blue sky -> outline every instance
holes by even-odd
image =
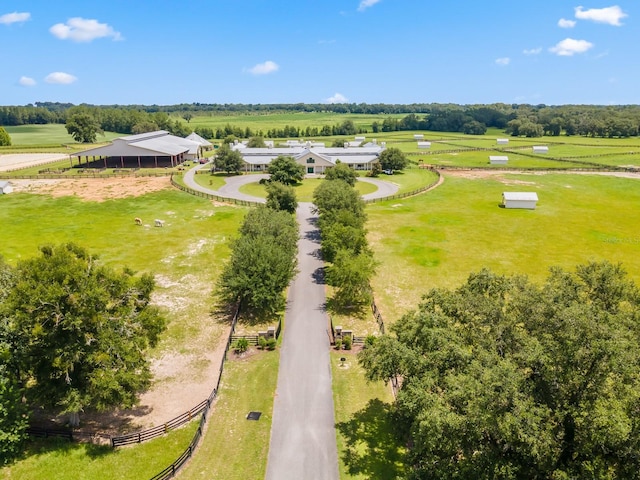
[[[245,103],[316,103],[340,101],[352,103],[449,103],[639,104],[640,54],[640,7],[637,0],[580,4],[581,0],[495,0],[489,3],[472,0],[321,0],[277,1],[255,0],[111,1],[0,0],[0,105],[22,105],[38,101],[106,104]]]

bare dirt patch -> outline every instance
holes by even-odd
[[[41,180],[11,180],[15,192],[24,192],[50,195],[55,197],[70,196],[75,196],[83,200],[100,202],[108,200],[142,195],[166,189],[171,188],[170,177],[118,177],[115,178],[67,179]]]

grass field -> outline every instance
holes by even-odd
[[[11,137],[12,143],[12,147],[20,148],[27,147],[32,147],[42,145],[54,147],[69,146],[74,149],[79,149],[83,150],[92,147],[85,144],[79,144],[67,132],[64,124],[46,124],[44,125],[33,125],[11,126],[4,127]],[[106,142],[122,135],[112,132],[105,132],[104,135],[98,135],[96,140],[100,143]],[[1,147],[0,152],[1,153],[11,148]]]
[[[370,383],[366,382],[363,371],[358,364],[355,353],[333,351],[330,356],[332,372],[340,478],[344,480],[353,479],[386,479],[390,480],[400,477],[404,471],[403,460],[405,450],[400,439],[394,433],[394,427],[391,415],[391,405],[393,398],[389,387],[380,382]],[[339,358],[346,358],[346,362],[341,362]]]
[[[557,265],[571,269],[578,263],[605,259],[621,263],[636,281],[640,280],[640,238],[637,227],[640,222],[637,206],[640,201],[640,180],[595,175],[543,174],[506,174],[496,177],[470,179],[445,174],[445,183],[429,193],[398,201],[371,205],[367,208],[369,239],[380,266],[373,283],[376,298],[387,323],[392,322],[407,310],[416,307],[422,294],[436,286],[453,287],[462,283],[470,273],[486,266],[502,274],[523,273],[538,281],[545,277],[550,266]],[[502,191],[537,191],[540,199],[537,210],[508,210],[498,207]]]
[[[188,447],[198,426],[198,421],[194,421],[162,437],[135,446],[113,449],[109,446],[100,446],[84,443],[77,443],[59,439],[53,439],[30,442],[24,459],[0,470],[0,477],[13,480],[55,479],[60,480],[101,480],[108,478],[127,480],[149,479],[170,465]]]
[[[295,191],[298,202],[311,202],[313,199],[313,192],[323,180],[320,178],[306,178],[302,183],[293,187]],[[262,198],[266,198],[267,195],[265,186],[258,183],[250,183],[240,187],[240,192],[250,195]],[[357,182],[355,186],[356,190],[362,195],[368,194],[377,190],[377,187],[371,184],[363,182]]]
[[[238,360],[232,360],[227,362],[219,396],[211,413],[207,430],[195,455],[180,474],[180,478],[185,480],[208,479],[233,480],[260,479],[265,477],[274,398],[277,379],[279,355],[278,351],[266,351]],[[259,421],[247,421],[246,416],[250,411],[261,411],[262,415]],[[232,352],[228,357],[233,358]]]
[[[142,196],[99,202],[87,201],[71,196],[55,198],[48,195],[18,193],[0,196],[0,221],[3,225],[0,252],[11,264],[38,254],[38,246],[49,243],[55,244],[72,241],[87,248],[91,253],[98,254],[103,262],[116,268],[128,266],[134,270],[154,274],[158,285],[152,298],[168,319],[168,327],[159,344],[151,353],[152,359],[172,359],[171,363],[187,372],[192,382],[201,382],[202,386],[180,411],[167,411],[166,421],[205,399],[215,384],[216,377],[206,377],[208,370],[217,373],[218,364],[209,355],[224,338],[227,326],[212,319],[211,312],[214,301],[212,291],[224,260],[229,256],[228,241],[236,232],[246,211],[242,208],[216,206],[206,200],[170,188]],[[68,455],[73,456],[78,465],[85,461],[87,469],[95,461],[92,449],[64,447],[60,453],[51,453],[60,461]],[[181,376],[168,373],[156,381],[158,387],[181,390]],[[165,228],[139,227],[133,223],[133,217],[142,217],[146,224],[156,218],[165,219]],[[130,469],[144,468],[146,454],[131,458]],[[28,458],[29,471],[38,472],[40,467],[35,461],[43,457]],[[174,460],[173,450],[168,450],[163,458],[162,469]],[[44,476],[25,474],[24,478],[57,478],[56,475]],[[148,478],[146,474],[124,478]]]

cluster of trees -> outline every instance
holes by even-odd
[[[406,155],[399,149],[394,147],[390,147],[381,152],[379,156],[379,164],[382,170],[400,171],[407,167],[409,161]]]
[[[258,315],[270,315],[282,310],[285,305],[284,291],[295,274],[297,262],[296,258],[297,250],[298,230],[294,217],[287,212],[259,206],[248,213],[240,229],[240,236],[231,243],[231,256],[219,279],[217,293],[221,301],[228,304],[240,302],[243,308]]]
[[[404,315],[391,329],[392,335],[382,336],[358,356],[369,379],[402,378],[395,406],[398,424],[411,447],[409,452],[410,478],[459,479],[502,479],[639,478],[640,412],[640,291],[619,265],[603,262],[580,265],[572,272],[553,267],[543,285],[534,284],[525,277],[497,275],[486,269],[472,275],[456,290],[434,289],[424,296],[417,310]]]
[[[19,262],[15,268],[0,260],[0,412],[0,458],[9,459],[19,450],[28,420],[28,409],[39,407],[59,409],[69,415],[71,426],[79,424],[79,413],[87,409],[103,410],[115,407],[132,407],[137,401],[137,395],[150,385],[151,374],[146,357],[148,349],[154,346],[165,327],[165,320],[149,302],[155,281],[151,275],[136,276],[128,267],[119,272],[100,264],[96,257],[77,245],[69,244],[42,247],[39,256]]]
[[[322,240],[321,247],[324,260],[330,263],[326,270],[326,283],[336,288],[333,299],[336,308],[361,307],[371,302],[370,278],[375,274],[376,264],[366,239],[364,203],[354,186],[356,181],[356,173],[347,164],[340,163],[326,172],[325,180],[316,188],[313,195],[314,203],[319,214],[319,224]]]

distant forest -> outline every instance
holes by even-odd
[[[162,106],[158,105],[96,105],[49,102],[38,102],[23,106],[0,106],[0,126],[58,123],[65,124],[72,115],[89,114],[103,131],[131,134],[163,129],[177,135],[186,136],[193,130],[182,119],[188,123],[195,115],[228,116],[243,114],[263,115],[272,113],[325,112],[378,115],[391,114],[396,116],[372,122],[370,127],[357,129],[349,119],[335,125],[320,125],[303,128],[287,126],[260,132],[230,124],[220,128],[196,127],[195,132],[208,139],[224,139],[230,136],[241,138],[259,136],[273,138],[309,137],[399,131],[425,131],[456,132],[481,135],[489,128],[504,129],[506,135],[531,137],[569,135],[613,138],[638,136],[640,125],[640,105],[609,106],[587,105],[563,105],[557,106],[499,103],[483,105],[430,104],[184,104]],[[397,114],[407,114],[402,118],[397,118]]]

